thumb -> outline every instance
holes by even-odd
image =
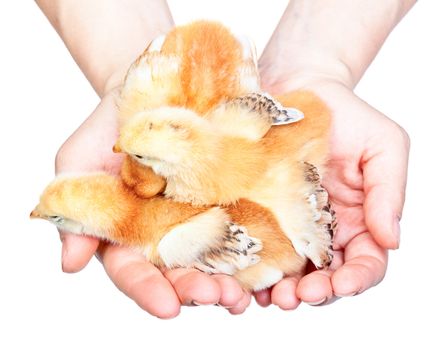
[[[63,232],[60,232],[62,243],[62,269],[64,272],[71,273],[77,272],[83,269],[87,264],[95,253],[97,249],[99,244],[99,240],[95,238],[86,236],[80,236]]]
[[[364,179],[364,186],[365,196],[364,207],[366,224],[373,237],[381,247],[389,249],[395,249],[399,247],[400,237],[400,230],[399,221],[402,215],[405,197],[405,190],[406,186],[409,148],[409,138],[405,131],[396,125],[396,129],[386,138],[381,137],[368,151],[370,155],[364,160],[362,164]]]

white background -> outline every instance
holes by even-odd
[[[1,165],[0,198],[2,229],[0,247],[0,349],[107,349],[161,348],[202,349],[253,348],[370,349],[409,348],[446,349],[444,312],[446,312],[445,265],[446,225],[445,189],[446,115],[446,49],[445,1],[420,1],[394,31],[357,88],[359,96],[404,126],[412,138],[408,191],[402,227],[403,236],[400,250],[390,254],[390,264],[386,278],[380,285],[359,296],[344,299],[325,307],[300,306],[295,312],[284,312],[275,307],[261,308],[253,303],[244,315],[235,317],[218,307],[185,308],[176,320],[162,321],[145,313],[117,290],[107,277],[98,261],[93,261],[80,273],[73,275],[62,274],[60,267],[60,242],[55,229],[43,222],[29,221],[28,216],[43,188],[53,178],[53,161],[56,150],[97,104],[98,98],[71,58],[57,35],[32,1],[2,1],[0,7],[0,111],[1,115],[0,138]],[[252,37],[261,52],[287,1],[239,1],[171,0],[171,9],[178,24],[194,18],[216,18],[235,29]]]

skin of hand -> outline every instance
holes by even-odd
[[[99,259],[103,264],[105,270],[117,287],[146,311],[160,318],[172,318],[179,314],[181,305],[200,305],[217,304],[228,309],[230,313],[235,314],[242,313],[250,303],[250,294],[244,292],[235,279],[229,276],[219,275],[209,275],[193,269],[178,269],[162,272],[144,259],[142,255],[127,248],[105,244],[94,238],[77,236],[61,232],[62,246],[62,267],[65,272],[78,272],[84,267],[96,252]],[[56,172],[85,172],[104,171],[118,175],[123,157],[112,152],[112,147],[116,140],[118,131],[116,101],[117,90],[114,90],[104,96],[98,106],[90,116],[61,147],[56,158]]]

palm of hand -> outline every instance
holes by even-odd
[[[118,134],[117,111],[115,100],[115,90],[103,97],[100,103],[89,117],[84,122],[66,141],[61,147],[56,157],[56,173],[75,171],[77,172],[82,171],[88,172],[95,171],[105,171],[114,174],[118,174],[122,161],[122,156],[112,152],[112,148]]]

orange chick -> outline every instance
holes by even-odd
[[[216,22],[206,21],[198,21],[185,25],[176,27],[165,36],[157,37],[130,67],[121,90],[119,101],[120,119],[124,122],[130,117],[138,112],[163,106],[174,106],[187,108],[203,115],[218,104],[245,94],[260,91],[259,75],[257,69],[255,48],[248,38],[232,34],[229,29]]]

